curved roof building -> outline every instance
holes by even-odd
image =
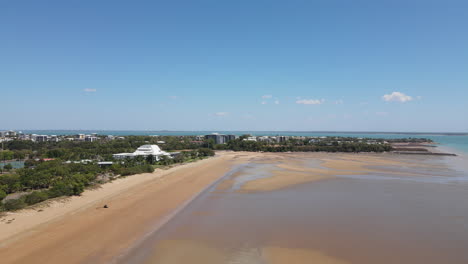
[[[132,158],[138,156],[142,156],[146,157],[150,155],[154,156],[158,161],[158,157],[163,156],[170,156],[170,154],[166,152],[161,150],[158,145],[141,145],[135,152],[131,153],[123,153],[113,154],[113,158],[119,159]]]

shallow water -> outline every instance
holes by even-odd
[[[267,176],[274,164],[249,164],[238,166],[233,173],[226,175],[226,179],[235,178],[235,185],[222,191],[213,186],[196,199],[170,222],[139,245],[120,261],[126,263],[282,263],[267,260],[267,254],[279,258],[283,256],[298,263],[453,263],[468,263],[468,176],[467,172],[439,166],[451,161],[440,159],[435,160],[415,158],[414,162],[436,164],[436,168],[423,170],[429,175],[405,176],[402,172],[422,173],[410,167],[398,170],[399,174],[376,174],[348,175],[266,192],[242,193],[238,192],[239,185],[246,181]]]

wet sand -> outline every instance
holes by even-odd
[[[383,155],[377,154],[344,154],[340,153],[336,154],[312,153],[283,154],[290,159],[285,160],[276,160],[272,157],[265,156],[261,163],[271,161],[271,165],[268,169],[269,176],[256,179],[249,180],[242,185],[241,190],[246,192],[259,191],[270,191],[304,183],[335,178],[338,175],[386,174],[410,176],[423,176],[428,174],[420,172],[429,169],[434,171],[438,168],[444,170],[444,165],[424,162],[419,163],[417,159],[413,159],[413,162],[408,162],[408,159],[402,160],[400,156],[388,154]],[[312,159],[316,163],[312,166],[308,165]],[[224,181],[220,186],[227,185]],[[232,179],[227,179],[226,182],[232,181]]]
[[[11,230],[9,225],[0,223],[0,238],[3,243],[0,252],[2,263],[214,263],[322,263],[327,264],[364,263],[467,263],[468,257],[464,249],[468,247],[468,205],[459,202],[468,200],[468,178],[467,173],[453,170],[447,165],[446,158],[407,156],[387,154],[291,153],[274,153],[220,152],[218,157],[152,175],[137,175],[121,181],[128,187],[104,187],[63,204],[62,209],[46,208],[41,212],[27,210],[7,216],[30,221],[23,232],[20,225]],[[13,234],[19,239],[2,239],[1,234]],[[41,218],[41,213],[55,215],[48,218]],[[103,204],[111,205],[109,209],[102,209]]]
[[[245,251],[230,259],[225,256],[230,253],[226,250],[219,249],[197,241],[187,241],[167,240],[158,243],[154,250],[154,254],[144,261],[145,264],[158,263],[172,264],[189,263],[217,264],[224,263],[269,263],[274,264],[297,263],[343,264],[348,264],[348,262],[326,255],[320,252],[306,249],[300,249],[273,247],[269,247],[258,250],[254,249],[250,251]]]
[[[238,166],[221,181],[195,200],[175,218],[149,237],[117,262],[119,263],[156,263],[160,264],[187,263],[313,263],[332,264],[357,263],[361,264],[420,263],[468,263],[468,225],[468,205],[462,202],[468,199],[468,173],[452,170],[444,158],[434,157],[403,157],[399,155],[302,153],[284,154],[269,153],[252,158],[245,164]]]

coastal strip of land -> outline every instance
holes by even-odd
[[[247,158],[231,153],[221,153],[215,157],[194,163],[183,165],[164,171],[159,170],[152,173],[141,174],[122,179],[103,185],[100,189],[87,191],[78,197],[72,197],[65,201],[55,201],[43,208],[37,207],[9,213],[1,218],[5,220],[0,223],[0,257],[2,264],[11,263],[104,263],[109,261],[151,230],[148,229],[211,184],[228,172],[234,163]],[[109,208],[102,208],[105,204]]]
[[[436,145],[430,142],[424,142],[420,143],[393,143],[391,144],[392,148],[392,153],[398,154],[419,155],[423,155],[444,156],[458,156],[454,153],[445,151],[445,152],[438,149]]]

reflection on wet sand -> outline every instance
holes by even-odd
[[[335,154],[328,156],[313,153],[311,154],[293,154],[289,155],[289,160],[270,158],[264,159],[261,163],[269,165],[268,167],[263,166],[263,170],[269,173],[268,177],[258,177],[262,172],[258,169],[252,172],[252,168],[245,167],[243,173],[237,172],[220,184],[219,189],[225,189],[235,182],[234,178],[238,178],[242,174],[246,178],[239,191],[249,192],[260,191],[271,191],[299,184],[327,179],[331,179],[337,176],[349,175],[378,174],[389,174],[402,176],[406,177],[411,176],[428,176],[420,171],[430,170],[428,173],[447,173],[447,168],[440,164],[433,164],[425,162],[419,163],[416,162],[412,163],[400,160],[400,156],[365,155]]]
[[[326,255],[318,251],[303,249],[275,247],[265,247],[261,249],[251,248],[245,248],[234,251],[222,250],[197,241],[181,240],[166,240],[158,243],[154,249],[154,253],[144,262],[147,264],[155,264],[160,263],[169,264],[192,263],[217,264],[222,263],[239,263],[246,264],[269,263],[273,264],[296,263],[310,263],[333,264],[347,264],[348,262]]]
[[[327,255],[326,255],[318,251],[303,249],[280,248],[276,247],[268,247],[263,249],[262,254],[267,263],[275,264],[294,263],[310,263],[333,264],[345,264],[350,263]]]
[[[224,263],[225,259],[225,256],[222,251],[204,244],[196,241],[180,240],[168,240],[166,241],[162,241],[155,246],[154,250],[154,254],[147,259],[144,263],[163,263],[168,264],[191,263],[200,263],[211,264]]]

